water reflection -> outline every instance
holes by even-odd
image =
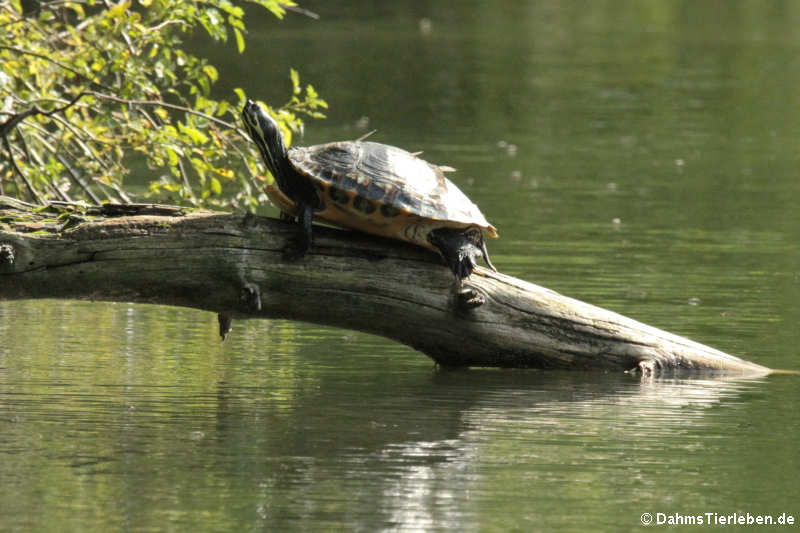
[[[219,343],[213,314],[157,307],[51,302],[14,303],[14,316],[36,316],[47,306],[69,332],[99,313],[108,324],[82,336],[48,332],[50,323],[32,320],[26,333],[0,325],[7,348],[0,363],[0,496],[13,519],[11,529],[43,530],[54,520],[85,531],[109,529],[124,517],[143,528],[249,529],[366,530],[509,529],[523,523],[554,529],[637,522],[631,510],[667,500],[673,506],[713,502],[724,510],[743,498],[735,491],[728,502],[714,497],[722,488],[740,486],[742,472],[761,480],[765,474],[792,484],[794,445],[789,427],[798,417],[783,401],[793,386],[782,376],[750,380],[650,378],[621,374],[489,370],[439,371],[414,351],[365,335],[274,321],[238,322],[229,341]],[[768,437],[776,465],[769,469],[749,447],[762,445]],[[104,341],[109,323],[126,333],[115,342]],[[37,511],[43,500],[52,507],[43,515]],[[39,343],[41,352],[25,351]]]
[[[390,444],[381,452],[403,462],[406,472],[384,491],[392,518],[407,531],[444,523],[468,528],[489,513],[495,517],[507,517],[509,527],[525,515],[533,525],[547,520],[555,528],[569,520],[574,528],[576,518],[589,528],[609,506],[623,512],[631,503],[631,491],[618,492],[632,483],[657,490],[672,469],[678,468],[690,454],[702,453],[706,445],[693,435],[717,424],[709,409],[738,400],[743,392],[759,387],[759,381],[631,379],[598,375],[575,376],[529,375],[508,381],[509,375],[479,372],[470,376],[436,375],[435,382],[447,389],[455,410],[439,409],[439,416],[457,416],[460,422],[454,433],[438,441],[418,440]],[[687,501],[700,496],[699,475],[669,482]],[[593,510],[587,515],[574,512],[575,508]],[[477,395],[473,386],[479,384],[483,392]]]

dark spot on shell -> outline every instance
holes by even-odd
[[[396,216],[400,214],[400,210],[392,206],[393,205],[384,204],[380,206],[380,211],[383,216],[388,218]]]
[[[336,159],[346,161],[352,158],[354,156],[347,147],[334,145],[328,145],[328,148],[325,150],[324,155],[326,158],[334,160]]]
[[[368,184],[364,191],[363,196],[371,200],[380,200],[385,195],[385,190],[376,183],[373,182]]]
[[[338,204],[345,205],[349,203],[350,197],[347,193],[335,187],[331,187],[329,191],[329,197],[333,202]]]
[[[333,171],[329,169],[322,169],[319,173],[321,179],[329,183],[334,183],[338,182],[338,178],[337,174]]]
[[[375,211],[375,207],[374,203],[363,197],[357,196],[353,202],[353,206],[358,210],[366,214],[370,214]]]
[[[342,175],[339,181],[341,188],[346,190],[357,191],[358,189],[358,184],[356,180],[346,175]]]

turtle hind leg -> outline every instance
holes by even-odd
[[[483,255],[482,251],[464,230],[453,228],[440,228],[430,232],[428,237],[430,242],[439,250],[442,256],[459,281],[469,276],[477,266],[477,258]]]

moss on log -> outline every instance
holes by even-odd
[[[41,208],[0,196],[0,300],[36,298],[64,298],[166,304],[207,310],[220,314],[220,333],[224,336],[230,328],[230,319],[255,318],[291,319],[363,331],[390,338],[421,351],[442,365],[635,370],[645,373],[670,370],[705,370],[744,374],[767,374],[769,369],[535,285],[479,267],[462,288],[473,293],[469,303],[457,292],[453,276],[435,254],[411,245],[327,227],[316,227],[313,250],[299,262],[284,258],[286,242],[297,234],[294,223],[249,215],[186,210],[179,207],[142,204],[89,207],[59,203]]]

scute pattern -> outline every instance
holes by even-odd
[[[289,149],[290,161],[298,171],[329,186],[329,195],[332,201],[344,205],[346,192],[356,195],[352,205],[361,213],[368,214],[375,212],[376,204],[382,208],[378,211],[384,216],[392,217],[402,211],[425,219],[445,221],[457,225],[477,225],[494,234],[494,230],[476,206],[454,185],[445,177],[439,168],[401,149],[378,143],[352,141]]]

